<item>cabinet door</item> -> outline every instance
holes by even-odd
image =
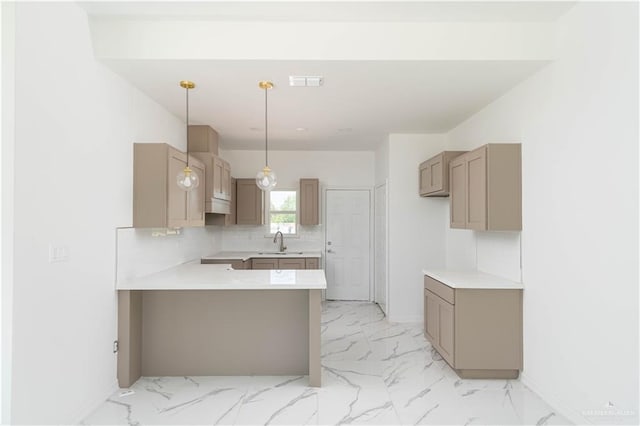
[[[187,159],[186,154],[169,147],[168,158],[168,174],[167,202],[168,206],[167,211],[167,227],[181,227],[188,226],[189,219],[188,214],[187,192],[181,189],[177,184],[177,175],[182,172],[187,165]]]
[[[205,166],[199,161],[190,157],[189,166],[197,175],[200,180],[199,187],[187,193],[188,203],[189,226],[195,227],[198,226],[204,226],[205,218],[205,181],[204,183],[205,175]]]
[[[428,165],[428,170],[429,186],[428,188],[429,192],[434,192],[443,191],[444,187],[443,173],[445,172],[444,168],[444,153],[443,153],[429,160]]]
[[[305,265],[306,269],[320,269],[319,263],[319,259],[317,258],[306,258],[305,261]]]
[[[293,259],[279,259],[278,262],[278,269],[306,269],[306,265],[305,260],[304,258],[297,258]]]
[[[439,352],[442,356],[450,365],[454,366],[454,306],[441,299],[438,299],[438,318],[437,322],[438,326],[437,335],[438,336],[437,340],[439,348]]]
[[[466,169],[466,182],[467,186],[466,197],[466,226],[468,229],[481,230],[486,230],[487,218],[487,184],[486,161],[486,147],[482,147],[465,155]]]
[[[236,179],[236,217],[238,225],[261,225],[264,223],[263,204],[263,192],[257,186],[254,179]]]
[[[213,160],[213,198],[224,199],[223,188],[224,162],[221,158],[215,156]]]
[[[264,258],[253,258],[252,261],[252,269],[269,270],[274,270],[278,269],[278,259]]]
[[[221,183],[222,191],[222,195],[223,199],[227,200],[231,200],[231,177],[230,164],[222,159],[222,179]]]
[[[425,289],[424,302],[424,308],[425,336],[429,342],[434,345],[438,345],[438,301],[437,296]]]
[[[300,225],[317,225],[320,223],[319,206],[319,179],[300,179]]]
[[[467,154],[460,156],[450,162],[449,176],[450,194],[450,228],[466,228],[466,168],[466,155]]]
[[[429,161],[424,161],[426,162],[421,163],[419,167],[419,195],[427,195],[430,191],[430,184],[429,165]]]
[[[236,190],[236,179],[231,177],[230,178],[230,214],[225,215],[225,225],[233,225],[237,222],[236,218],[237,204],[236,206],[237,201]]]

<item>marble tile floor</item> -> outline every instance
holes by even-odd
[[[307,377],[249,377],[227,376],[203,377],[144,377],[132,386],[133,394],[123,395],[121,390],[111,396],[80,424],[89,425],[195,425],[270,425],[289,424],[294,425],[383,424],[387,425],[450,424],[497,424],[520,425],[571,424],[518,380],[461,380],[424,338],[421,324],[390,324],[377,305],[371,303],[330,301],[323,304],[322,321],[322,388],[307,387]]]

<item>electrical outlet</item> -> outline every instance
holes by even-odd
[[[67,246],[60,246],[50,243],[49,248],[49,263],[63,262],[67,262],[69,259],[69,250]]]

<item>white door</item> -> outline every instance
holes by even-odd
[[[384,312],[387,313],[387,187],[385,183],[375,188],[374,225],[374,274],[375,300]]]
[[[332,300],[369,300],[370,292],[370,190],[326,190],[326,245],[325,249],[327,288],[326,298]]]

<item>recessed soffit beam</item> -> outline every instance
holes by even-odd
[[[554,23],[531,23],[461,22],[457,23],[393,22],[226,22],[202,19],[154,19],[92,16],[90,22],[95,56],[101,59],[161,59],[194,60],[396,60],[444,61],[477,60],[545,61],[553,60]]]

